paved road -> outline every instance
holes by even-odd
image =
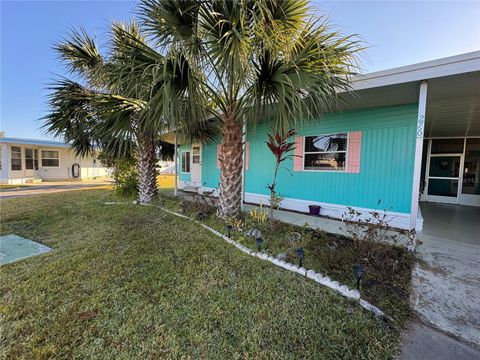
[[[95,183],[57,183],[59,184],[51,183],[38,185],[34,185],[26,187],[21,187],[13,189],[8,189],[0,190],[0,199],[5,199],[22,197],[38,195],[43,194],[47,194],[70,191],[78,190],[107,188],[111,186],[111,184],[107,182],[97,182]]]

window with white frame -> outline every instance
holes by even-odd
[[[59,167],[59,151],[55,150],[42,150],[41,153],[41,161],[42,167]]]
[[[21,147],[13,146],[11,148],[11,170],[13,171],[17,171],[22,170],[22,154]]]
[[[192,149],[192,163],[195,164],[199,164],[200,162],[200,146],[193,146]]]
[[[190,151],[186,151],[182,152],[182,172],[185,173],[190,173]]]
[[[345,171],[346,167],[347,146],[348,134],[344,133],[327,134],[315,136],[306,136],[304,142],[304,170],[331,171]]]
[[[27,170],[38,170],[38,150],[36,149],[32,149],[26,148],[25,151],[25,166]]]

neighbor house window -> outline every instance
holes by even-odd
[[[42,157],[41,161],[42,167],[59,167],[59,151],[51,150],[42,150],[41,153],[41,157]]]
[[[20,147],[12,146],[11,149],[11,170],[15,171],[22,170],[22,154],[21,149]]]
[[[25,149],[25,165],[27,170],[38,170],[38,150],[34,149]]]
[[[348,137],[347,133],[338,133],[334,134],[313,136],[306,136],[304,144],[304,170],[319,170],[344,171],[346,166],[347,142]]]
[[[182,172],[186,173],[190,173],[190,153],[189,151],[185,151],[183,152],[182,153]]]

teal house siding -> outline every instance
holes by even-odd
[[[410,213],[415,150],[415,133],[417,113],[417,104],[399,106],[361,110],[324,115],[318,120],[308,122],[298,128],[298,136],[304,136],[354,131],[362,131],[362,141],[360,173],[309,171],[293,172],[293,161],[286,161],[278,176],[277,191],[287,198],[344,205],[381,210],[386,209],[395,212]],[[250,145],[250,167],[245,176],[246,192],[268,195],[267,183],[271,183],[274,169],[274,158],[264,142],[269,128],[269,124],[263,124],[247,134]]]
[[[220,138],[217,138],[216,140],[210,143],[202,145],[202,159],[201,157],[202,165],[202,186],[212,188],[219,188],[220,178],[220,169],[217,169],[217,144],[220,143]],[[180,180],[185,182],[191,181],[191,173],[181,173],[182,165],[182,155],[181,155],[183,151],[190,151],[191,147],[191,144],[184,144],[179,146],[178,157],[178,165],[177,172]]]
[[[382,210],[387,209],[393,212],[410,213],[415,151],[417,104],[349,111],[324,115],[316,121],[309,121],[298,127],[298,136],[304,136],[354,131],[362,131],[361,158],[360,173],[309,171],[293,172],[293,161],[287,160],[278,174],[277,191],[287,198]],[[274,169],[274,158],[266,146],[267,133],[270,129],[270,123],[261,123],[248,130],[247,139],[250,145],[249,168],[245,174],[245,193],[268,195],[267,183],[271,183]],[[204,145],[202,153],[202,183],[204,187],[219,188],[220,171],[216,166],[218,141]]]

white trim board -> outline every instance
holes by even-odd
[[[422,81],[422,80],[453,75],[477,71],[480,71],[480,51],[475,51],[458,55],[414,64],[385,70],[370,73],[353,77],[352,82],[352,86],[354,91],[385,86],[394,85],[409,82]]]
[[[321,215],[327,216],[341,220],[343,215],[347,210],[347,206],[343,205],[321,202],[290,198],[284,198],[281,204],[281,208],[305,213],[309,212],[308,205],[319,205],[321,208]],[[388,211],[389,216],[388,219],[390,226],[401,229],[409,230],[410,222],[410,213],[401,213]],[[251,193],[245,192],[245,202],[248,203],[269,205],[269,195]],[[350,206],[350,207],[364,215],[359,217],[363,220],[370,218],[369,213],[372,211],[383,212],[383,210],[377,209],[373,209]],[[198,188],[198,193],[211,192],[213,196],[218,196],[218,188],[203,187]],[[417,216],[416,229],[417,233],[423,229],[423,218],[420,211]],[[182,186],[188,186],[187,182],[180,181]]]
[[[285,198],[281,204],[281,208],[306,213],[310,212],[309,211],[308,205],[319,205],[321,208],[321,215],[339,219],[342,219],[342,215],[347,211],[347,206],[343,205],[291,198]],[[393,227],[408,230],[410,223],[410,213],[389,212],[388,222]],[[259,204],[261,203],[267,205],[269,204],[269,196],[267,195],[250,193],[246,193],[245,197],[245,201],[249,203]],[[382,210],[363,208],[351,206],[350,207],[364,215],[359,217],[364,220],[370,218],[369,212],[374,211],[382,213]],[[420,232],[423,227],[423,219],[420,217],[417,221],[417,226],[416,230]]]

